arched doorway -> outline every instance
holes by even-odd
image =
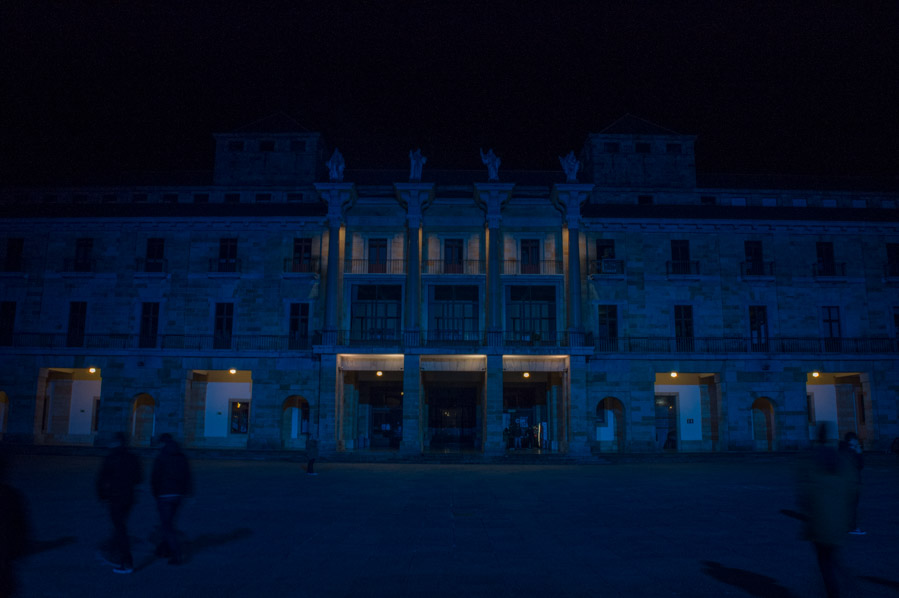
[[[152,439],[155,434],[155,402],[151,395],[146,393],[142,393],[137,395],[133,401],[131,419],[132,423],[131,430],[131,444],[147,446],[151,443]]]
[[[606,397],[597,403],[594,420],[595,431],[594,444],[602,452],[617,452],[625,450],[625,420],[623,403],[615,397]]]
[[[9,413],[9,402],[7,394],[0,390],[0,439],[2,439],[6,431],[8,423]]]
[[[775,430],[774,406],[770,399],[762,397],[754,401],[751,408],[752,433],[754,450],[761,451],[774,451]]]
[[[281,431],[281,443],[283,448],[292,449],[305,449],[307,435],[310,431],[310,409],[308,401],[299,395],[292,395],[285,400],[282,406]]]

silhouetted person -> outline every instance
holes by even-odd
[[[306,471],[307,475],[317,475],[314,471],[314,463],[318,456],[318,442],[314,436],[310,435],[306,443],[306,452],[307,458]]]
[[[103,460],[96,484],[98,498],[102,501],[108,502],[114,532],[112,540],[110,559],[114,566],[114,573],[131,573],[133,569],[133,562],[127,528],[127,519],[134,504],[134,487],[142,481],[141,465],[138,457],[128,450],[125,435],[121,432],[116,432],[110,452]]]
[[[804,537],[813,543],[828,597],[839,597],[839,587],[837,576],[837,551],[844,541],[850,527],[853,499],[857,485],[854,467],[845,454],[840,452],[828,441],[826,423],[818,427],[818,441],[812,457],[801,473],[798,496],[800,508],[805,517],[804,526]]]
[[[162,447],[154,462],[151,477],[151,491],[156,500],[160,521],[162,538],[156,549],[156,555],[169,559],[169,564],[182,564],[183,558],[175,522],[176,515],[184,497],[192,493],[192,477],[188,461],[178,444],[170,434],[166,433],[159,436]]]
[[[847,432],[840,447],[846,454],[855,467],[856,475],[856,490],[853,497],[852,515],[850,525],[850,534],[857,535],[865,535],[866,532],[862,531],[858,525],[858,508],[860,496],[861,482],[861,472],[864,467],[864,458],[861,446],[857,435],[853,432]]]
[[[14,488],[6,483],[6,457],[0,452],[0,598],[12,597],[16,591],[16,581],[14,567],[14,562],[24,556],[28,549],[29,534],[27,513],[23,496]]]

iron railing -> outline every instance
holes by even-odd
[[[543,260],[529,263],[518,260],[504,260],[504,266],[503,273],[509,275],[558,275],[563,274],[563,262],[560,260]]]
[[[602,259],[598,260],[594,260],[590,262],[590,274],[599,275],[613,275],[622,274],[625,272],[623,260],[611,259]]]
[[[64,259],[63,264],[63,272],[69,273],[78,272],[96,272],[97,259],[86,259],[72,258],[70,259]]]
[[[818,278],[839,277],[846,277],[846,262],[818,262],[812,265],[813,271],[813,275]]]
[[[309,273],[316,274],[320,272],[320,258],[315,257],[310,259],[294,258],[285,258],[283,273]]]
[[[666,262],[666,275],[700,275],[700,262],[693,260],[672,260]]]
[[[595,351],[603,353],[675,353],[679,352],[710,353],[841,353],[855,354],[876,353],[899,353],[899,339],[870,337],[854,338],[780,337],[763,340],[741,337],[596,337],[594,343]]]
[[[401,259],[387,260],[347,259],[345,262],[344,274],[406,274],[406,261]]]
[[[168,263],[167,259],[161,258],[136,258],[136,271],[143,273],[161,273],[168,272]]]
[[[242,272],[242,263],[240,258],[211,258],[209,261],[209,273],[238,273]]]
[[[745,277],[762,276],[774,276],[774,261],[745,261],[740,264],[740,274]]]
[[[453,274],[482,275],[486,273],[485,264],[484,260],[465,260],[460,263],[454,263],[443,260],[425,260],[422,264],[422,273],[427,274],[449,275]]]

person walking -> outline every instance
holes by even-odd
[[[844,441],[841,445],[841,449],[845,451],[854,466],[856,474],[856,489],[853,498],[850,529],[849,533],[853,535],[863,535],[867,534],[858,527],[858,507],[860,498],[861,480],[861,472],[864,467],[864,457],[858,437],[854,432],[847,432],[844,437]]]
[[[192,493],[192,478],[188,460],[181,450],[179,445],[170,434],[164,433],[159,437],[162,447],[154,462],[151,477],[151,489],[156,502],[160,520],[162,538],[156,548],[156,555],[169,559],[169,564],[178,565],[183,564],[183,556],[175,523],[176,514],[184,497]]]
[[[16,595],[17,587],[14,563],[26,555],[29,548],[29,529],[28,518],[25,500],[20,492],[6,482],[6,470],[7,462],[5,454],[0,450],[0,598],[6,598]]]
[[[99,500],[107,502],[114,531],[110,547],[110,559],[101,553],[104,559],[113,564],[115,573],[128,574],[133,571],[133,561],[127,527],[127,519],[135,502],[134,489],[142,480],[141,463],[137,456],[128,449],[125,434],[117,431],[114,436],[110,453],[104,458],[96,483],[96,489]]]
[[[306,457],[307,455],[306,474],[312,476],[317,475],[314,471],[314,463],[318,456],[318,442],[314,436],[310,435],[307,440],[306,445]]]

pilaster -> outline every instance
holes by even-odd
[[[566,270],[567,281],[566,282],[568,310],[568,326],[572,344],[583,345],[583,331],[581,313],[581,280],[579,231],[581,218],[581,205],[589,198],[595,185],[589,184],[555,184],[550,198],[563,215],[564,223],[568,230],[568,266]]]
[[[502,243],[500,230],[503,206],[509,202],[514,188],[514,183],[474,183],[475,203],[484,211],[486,225],[488,229],[487,292],[488,311],[487,316],[487,328],[488,344],[495,345],[501,344],[502,323],[501,319],[502,307],[502,290],[500,282],[500,275],[502,271]]]
[[[405,324],[405,335],[408,343],[416,344],[420,326],[420,317],[419,310],[420,306],[421,266],[420,232],[424,212],[433,200],[435,185],[430,183],[395,183],[395,189],[398,202],[403,206],[407,213],[407,258]]]
[[[422,453],[423,448],[422,438],[421,403],[421,388],[420,355],[412,355],[408,354],[404,356],[403,385],[403,428],[400,446],[400,452],[410,454]]]
[[[316,183],[315,187],[321,199],[327,206],[327,219],[329,235],[328,248],[326,256],[327,264],[325,314],[323,330],[324,336],[322,344],[336,344],[337,316],[339,312],[339,295],[338,290],[341,258],[340,231],[346,211],[354,204],[357,197],[354,183],[331,182],[329,183]]]
[[[487,355],[486,382],[483,418],[484,424],[484,455],[502,455],[505,451],[502,441],[503,433],[503,355]]]

